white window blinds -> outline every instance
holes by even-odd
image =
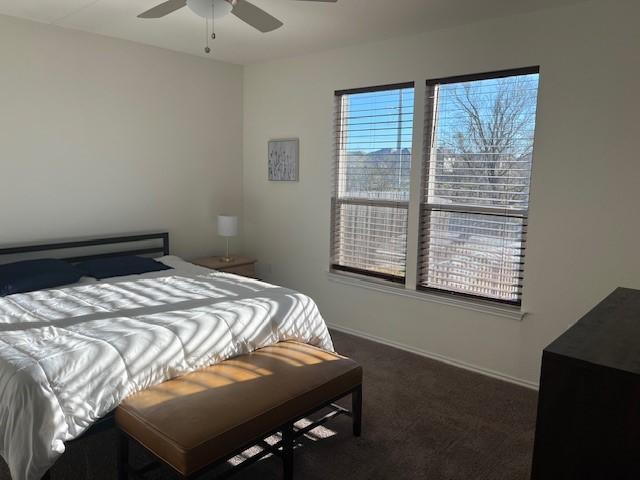
[[[423,172],[423,192],[421,206],[418,278],[419,287],[482,297],[519,305],[521,296],[538,84],[538,68],[524,70],[429,82],[427,88],[425,157]]]
[[[336,115],[335,130],[336,152],[332,206],[331,265],[333,269],[375,276],[403,282],[406,269],[406,243],[413,132],[414,91],[412,83],[389,86],[336,92]]]

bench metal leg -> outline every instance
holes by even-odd
[[[362,418],[362,385],[359,385],[352,393],[352,406],[353,428],[353,434],[357,437],[361,436]]]
[[[128,480],[128,472],[129,450],[128,439],[126,435],[122,432],[118,432],[117,462],[118,480]]]
[[[283,428],[282,435],[283,436],[282,441],[283,448],[282,448],[283,474],[284,480],[293,480],[293,465],[294,443],[294,435],[293,424],[289,423]]]

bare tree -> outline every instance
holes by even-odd
[[[449,175],[445,174],[448,168],[438,168],[443,174],[445,184],[440,184],[439,194],[445,197],[484,197],[486,205],[501,205],[518,202],[527,203],[530,166],[533,142],[533,129],[535,118],[535,95],[531,95],[531,79],[523,78],[500,79],[489,82],[471,82],[453,85],[445,93],[449,98],[441,128],[439,154],[449,157]]]

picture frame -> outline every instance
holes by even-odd
[[[273,139],[268,142],[268,181],[299,181],[299,138],[291,139]]]

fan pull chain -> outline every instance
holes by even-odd
[[[215,24],[214,26],[215,18],[215,0],[213,0],[211,1],[212,9],[212,28],[211,39],[215,40],[216,36],[215,31]]]
[[[205,36],[205,41],[206,45],[204,49],[205,53],[208,54],[209,54],[211,50],[209,46],[209,34],[208,19],[209,18],[205,17],[205,29],[206,27]]]
[[[209,35],[209,26],[208,17],[205,16],[205,25],[206,29],[205,36],[206,45],[204,49],[205,53],[208,54],[212,51],[209,45],[209,37],[214,40],[216,38],[214,21],[215,17],[215,0],[211,0],[212,15],[211,22],[211,35]]]

